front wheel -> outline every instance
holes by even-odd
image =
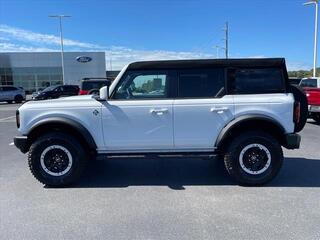
[[[28,156],[28,161],[29,167],[32,173],[37,180],[42,183],[49,186],[62,186],[70,184],[74,182],[79,178],[85,167],[86,160],[86,154],[80,143],[72,136],[67,134],[57,132],[53,132],[44,135],[38,139],[31,145]]]
[[[275,177],[281,168],[283,161],[283,154],[281,146],[275,138],[265,132],[255,131],[254,131],[241,134],[232,141],[228,148],[224,158],[225,166],[230,176],[242,185],[261,185],[267,183]]]

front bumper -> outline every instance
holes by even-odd
[[[299,134],[293,133],[291,134],[286,134],[285,137],[284,147],[288,149],[298,149],[300,147],[301,137]]]
[[[27,136],[17,136],[15,137],[14,138],[14,145],[23,153],[25,153],[29,151],[30,144],[29,143]]]

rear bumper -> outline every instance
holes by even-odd
[[[17,136],[15,137],[14,138],[14,145],[23,153],[25,153],[29,151],[30,144],[29,143],[27,136]]]
[[[298,149],[300,147],[301,137],[299,134],[293,133],[291,134],[286,134],[285,137],[284,147],[288,149]]]

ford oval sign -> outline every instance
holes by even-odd
[[[79,56],[75,59],[79,62],[84,63],[90,62],[92,59],[91,57],[85,56]]]

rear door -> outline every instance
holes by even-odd
[[[181,150],[196,151],[198,150],[209,151],[213,150],[216,139],[222,128],[230,121],[234,118],[234,112],[233,95],[226,95],[226,85],[225,76],[226,74],[224,68],[216,68],[212,69],[208,69],[178,70],[178,89],[177,98],[174,102],[174,144],[176,149]]]

